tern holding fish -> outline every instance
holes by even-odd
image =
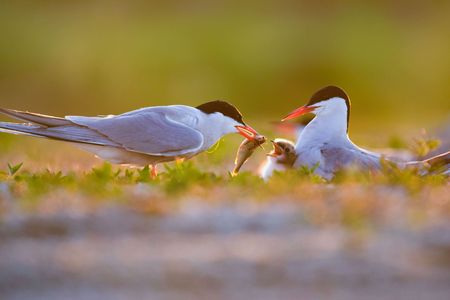
[[[258,135],[254,129],[244,123],[242,115],[236,107],[226,101],[211,101],[195,107],[181,105],[157,106],[144,108],[118,115],[102,117],[68,116],[63,118],[7,109],[0,109],[0,113],[28,123],[16,123],[0,122],[0,132],[46,138],[73,143],[105,160],[118,164],[144,166],[148,165],[152,166],[152,175],[156,177],[156,165],[163,162],[167,162],[183,158],[190,158],[210,148],[223,136],[232,133],[239,133],[251,142]]]

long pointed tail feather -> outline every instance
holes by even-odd
[[[71,124],[71,122],[63,118],[62,118],[34,113],[16,110],[0,108],[0,113],[1,113],[10,117],[16,119],[37,124],[42,125],[47,127],[62,126]]]
[[[450,169],[450,151],[449,151],[436,156],[435,156],[423,161],[430,169],[430,171],[443,171],[444,173],[448,173]]]
[[[22,135],[53,139],[63,141],[78,143],[106,146],[117,147],[121,147],[121,145],[114,142],[105,136],[97,132],[87,128],[73,124],[66,126],[44,127],[39,125],[31,124],[22,124],[16,123],[0,122],[0,132]]]
[[[10,123],[6,122],[0,122],[0,132],[8,133],[12,134],[21,135],[26,135],[38,137],[46,137],[41,134],[39,134],[39,130],[43,129],[42,128],[42,127],[38,125],[26,124]]]
[[[414,161],[406,163],[406,166],[418,167],[421,168],[421,167],[426,168],[429,172],[448,173],[450,169],[450,151],[447,151],[447,152],[440,154],[425,160],[419,161]]]

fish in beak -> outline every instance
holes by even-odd
[[[261,147],[262,144],[265,143],[266,139],[264,136],[260,135],[256,135],[251,141],[247,138],[242,142],[238,150],[235,161],[235,167],[232,173],[231,172],[232,176],[233,176],[237,175],[240,169],[243,165],[250,157],[258,146]]]
[[[238,133],[244,137],[249,140],[254,140],[258,134],[256,130],[249,126],[242,126],[238,125],[234,127],[237,129]]]
[[[315,109],[319,107],[317,106],[309,106],[305,105],[298,108],[290,113],[285,117],[281,120],[283,121],[290,120],[305,114],[309,113],[314,112]]]

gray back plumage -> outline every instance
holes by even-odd
[[[192,108],[180,106],[170,106],[168,107],[152,107],[126,113],[122,115],[105,117],[92,117],[72,116],[61,118],[14,110],[0,109],[0,112],[13,118],[31,122],[23,124],[0,122],[0,131],[18,134],[23,134],[79,143],[122,148],[126,150],[150,155],[173,156],[195,153],[203,144],[203,137],[200,132],[184,124],[171,119],[170,116],[183,118],[186,113],[192,113]]]
[[[102,134],[111,140],[121,145],[128,150],[147,154],[158,155],[181,155],[194,152],[202,146],[203,142],[203,137],[200,132],[181,123],[173,120],[169,117],[167,111],[155,110],[150,108],[131,113],[103,118],[97,118],[69,116],[67,119],[74,123],[88,128]]]

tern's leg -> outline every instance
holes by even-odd
[[[158,174],[157,170],[157,166],[155,165],[150,165],[151,173],[151,177],[152,179],[156,179]]]
[[[176,161],[177,164],[183,163],[185,159],[186,158],[177,157],[175,161]]]

